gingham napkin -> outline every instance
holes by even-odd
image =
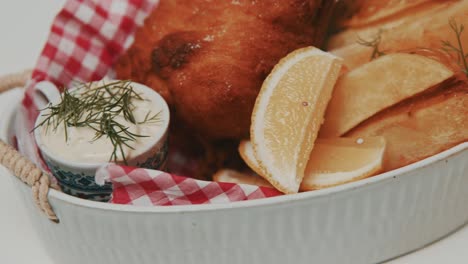
[[[133,35],[153,8],[158,4],[158,0],[69,0],[54,20],[50,34],[33,73],[32,79],[25,92],[25,97],[22,103],[21,114],[17,124],[16,130],[18,149],[37,164],[47,169],[41,158],[31,133],[41,102],[41,98],[37,96],[37,84],[43,81],[49,81],[60,87],[69,85],[76,81],[87,82],[101,79],[112,74],[112,65],[116,60],[130,45],[133,40]],[[99,181],[107,180],[113,183],[114,187],[111,203],[142,205],[167,205],[221,203],[262,198],[281,195],[279,191],[269,188],[238,184],[209,182],[201,181],[157,171],[112,165],[102,167],[96,176]]]
[[[68,0],[53,22],[48,39],[41,53],[32,75],[32,79],[27,86],[15,129],[18,150],[44,169],[48,170],[40,156],[31,131],[33,129],[35,120],[38,115],[38,110],[44,106],[36,92],[36,84],[42,81],[51,81],[59,87],[68,86],[77,81],[84,82],[99,80],[110,73],[112,65],[116,60],[130,45],[133,39],[133,35],[139,25],[143,24],[145,18],[158,3],[158,0]]]
[[[190,178],[174,175],[159,171],[115,165],[110,164],[101,168],[96,175],[96,180],[98,184],[102,184],[106,181],[110,180],[113,184],[114,188],[112,198],[110,202],[120,204],[130,204],[142,206],[155,205],[176,205],[225,203],[244,200],[250,200],[280,195],[281,193],[275,189],[242,184],[224,183],[195,180]]]

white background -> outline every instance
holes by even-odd
[[[48,34],[48,29],[53,18],[65,0],[1,0],[0,5],[0,75],[33,67]],[[2,168],[0,168],[0,264],[53,264],[44,250],[45,246],[41,244],[32,227],[18,196],[13,189],[13,186]],[[462,263],[468,263],[468,226],[445,239],[427,248],[389,262],[393,264],[402,264],[406,263],[417,264]],[[9,97],[16,94],[0,95],[0,108]]]

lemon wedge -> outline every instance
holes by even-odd
[[[367,138],[341,138],[317,139],[308,161],[303,180],[300,186],[300,191],[308,191],[330,187],[362,179],[373,175],[381,171],[382,167],[385,148],[385,139],[382,137],[371,137]],[[265,177],[253,153],[253,147],[250,141],[245,140],[240,143],[239,148],[239,153],[248,166],[260,176]]]
[[[251,141],[247,140],[242,140],[239,145],[238,150],[239,153],[241,157],[244,161],[254,172],[263,177],[264,177],[265,173],[263,169],[261,167],[256,159]]]
[[[382,170],[385,147],[385,139],[382,137],[371,137],[367,138],[344,138],[322,139],[318,140],[311,154],[306,168],[305,175],[300,187],[301,191],[306,191],[326,188],[342,184],[359,180],[376,174]]]
[[[257,98],[252,115],[251,134],[251,140],[253,145],[254,155],[265,177],[275,188],[284,193],[297,193],[302,180],[308,159],[323,120],[325,110],[340,72],[342,64],[342,60],[329,53],[324,52],[314,47],[308,47],[294,51],[281,60],[274,68],[264,82]]]

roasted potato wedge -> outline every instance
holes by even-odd
[[[411,54],[397,53],[393,53],[379,58],[341,76],[334,89],[333,94],[327,109],[324,123],[321,128],[320,133],[320,137],[337,137],[342,135],[365,120],[377,113],[401,101],[423,92],[445,81],[454,76],[454,72],[441,63],[423,56]]]
[[[383,167],[386,172],[418,161],[443,151],[468,140],[468,83],[460,82],[447,87],[442,87],[439,91],[432,94],[418,97],[401,103],[372,117],[345,135],[348,136],[358,137],[377,136],[384,136],[387,142],[387,146],[384,157],[384,163]]]
[[[425,17],[431,17],[447,8],[456,1],[432,1],[421,5],[419,5],[404,12],[401,12],[385,20],[362,27],[351,27],[334,35],[329,38],[327,46],[328,50],[336,49],[359,42],[361,40],[371,40],[380,34],[380,32],[391,31],[397,29],[401,26],[421,19]]]
[[[239,184],[246,184],[267,187],[274,188],[269,182],[259,176],[254,174],[255,173],[240,172],[235,170],[227,169],[222,169],[218,171],[213,175],[213,181],[219,182],[223,182]]]
[[[351,1],[347,0],[348,4],[357,6],[357,12],[348,20],[344,22],[344,26],[355,27],[362,27],[383,20],[390,18],[415,7],[431,2],[433,0],[395,0],[389,1],[363,0]]]
[[[429,16],[424,16],[417,20],[409,20],[390,30],[383,31],[380,36],[379,50],[386,53],[390,53],[420,48],[439,50],[442,46],[442,41],[448,41],[452,43],[457,43],[457,38],[455,33],[449,23],[452,18],[459,24],[468,25],[468,1],[458,1]],[[375,48],[357,43],[355,43],[330,51],[338,56],[343,58],[345,64],[350,70],[354,69],[370,61]],[[464,33],[461,36],[461,41],[464,46],[468,46],[468,34]]]

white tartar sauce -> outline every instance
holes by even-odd
[[[49,154],[67,160],[82,163],[89,163],[94,164],[108,162],[114,150],[114,145],[109,138],[105,135],[95,140],[96,131],[89,127],[80,127],[68,126],[66,133],[63,125],[59,125],[56,130],[46,124],[36,128],[36,137],[39,146],[42,150],[46,150]],[[126,120],[122,114],[115,116],[113,120],[125,127],[133,134],[145,136],[146,137],[135,137],[135,140],[127,142],[132,148],[123,145],[123,151],[127,161],[145,151],[159,141],[165,134],[168,126],[169,118],[168,108],[165,102],[157,93],[143,85],[132,83],[133,88],[143,100],[131,99],[134,107],[132,112],[137,122],[134,124]],[[144,120],[148,114],[151,116],[158,113],[158,122],[152,122],[138,123]],[[47,109],[40,114],[36,123],[38,124],[47,117],[51,110]],[[119,149],[117,152],[117,160],[121,162],[122,156]]]

